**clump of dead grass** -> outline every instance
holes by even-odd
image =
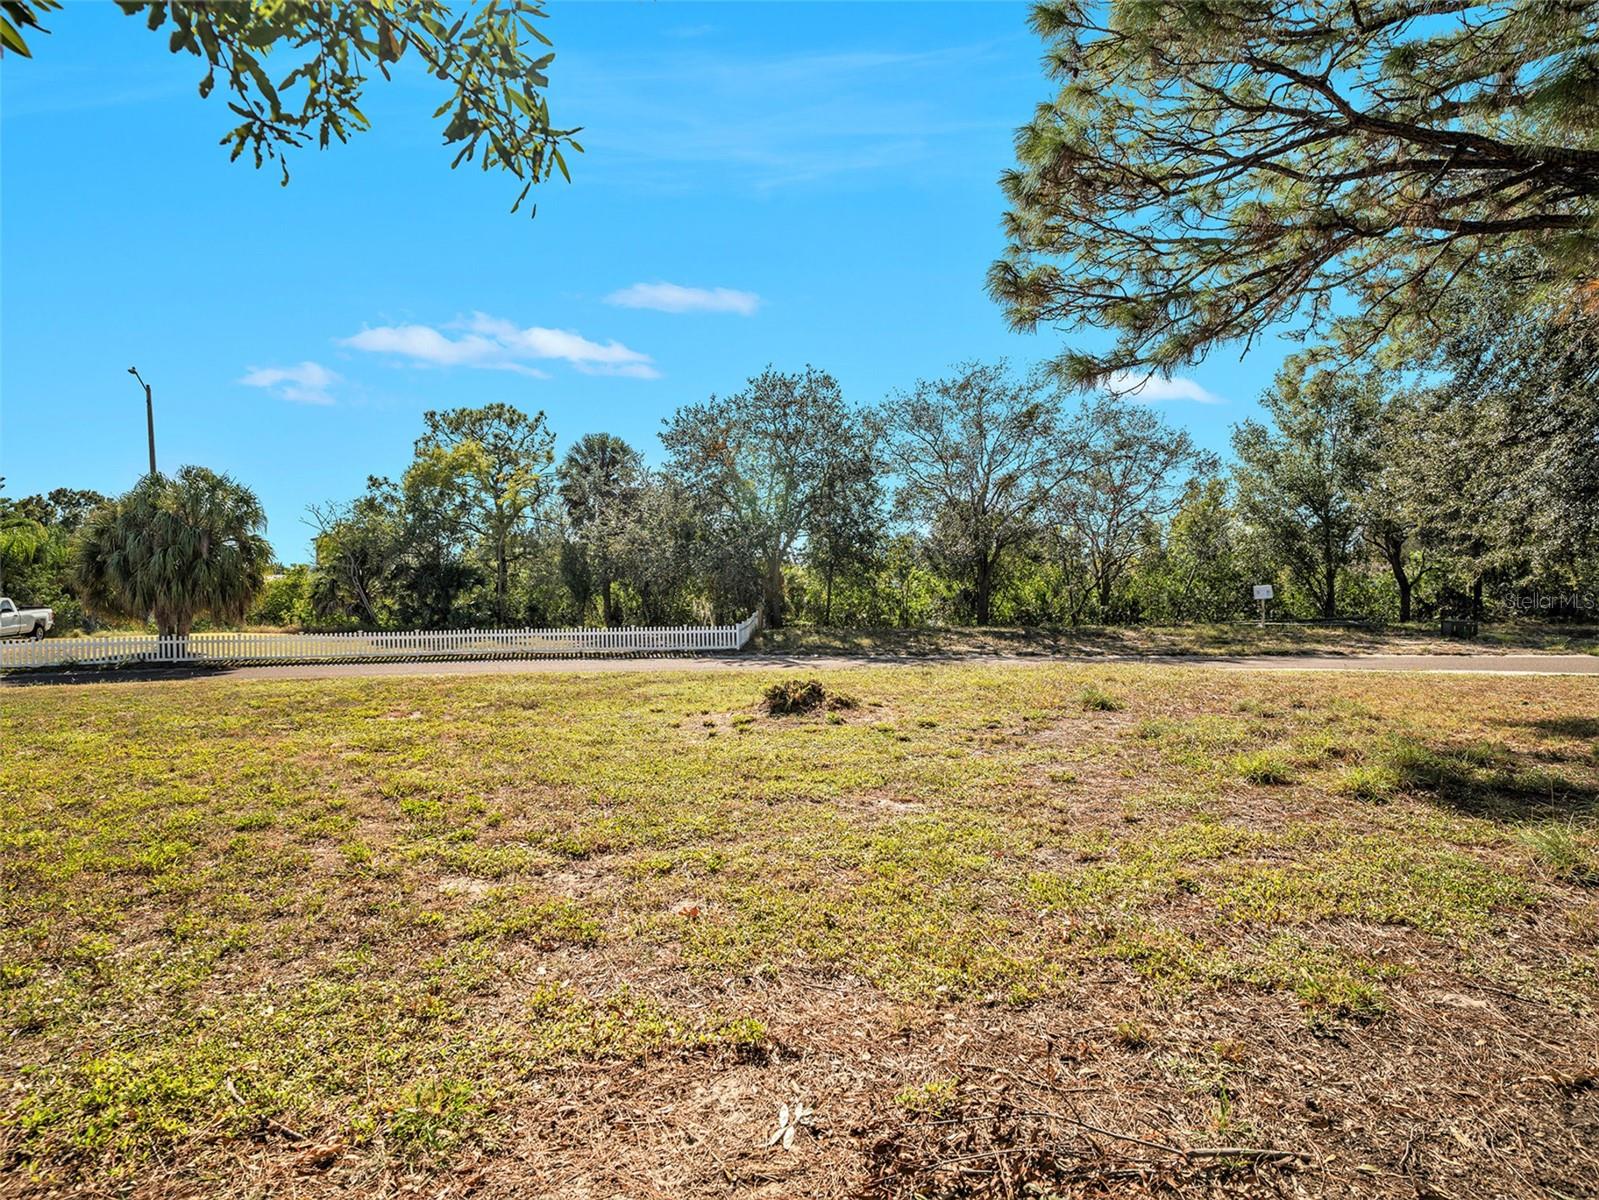
[[[764,709],[771,716],[800,715],[821,711],[847,710],[856,707],[857,702],[851,697],[828,689],[818,680],[786,679],[773,684],[766,689],[764,696]]]

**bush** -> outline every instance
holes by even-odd
[[[309,567],[297,565],[265,580],[246,617],[246,624],[279,627],[303,626],[310,623],[311,611],[309,596]]]

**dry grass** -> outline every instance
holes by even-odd
[[[1470,640],[1440,637],[1436,624],[1379,628],[1298,626],[1239,622],[1172,626],[1119,626],[1067,628],[964,627],[896,629],[788,627],[759,633],[756,648],[768,653],[929,657],[980,655],[1015,656],[1071,656],[1367,654],[1599,653],[1599,628],[1516,622],[1484,627],[1479,637]]]
[[[774,719],[762,707],[772,672],[111,685],[30,688],[7,699],[0,774],[0,1194],[825,1196],[1091,1195],[1592,1196],[1599,1173],[1599,910],[1596,905],[1599,686],[1588,679],[1245,675],[1139,667],[926,667],[816,673],[856,707]]]

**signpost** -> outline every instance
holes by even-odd
[[[1274,597],[1274,590],[1272,584],[1258,584],[1253,586],[1253,598],[1259,602],[1260,608],[1259,625],[1263,628],[1265,621],[1267,602]]]

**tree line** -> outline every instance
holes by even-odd
[[[1006,247],[988,286],[1016,329],[1101,330],[1109,349],[1064,348],[1043,376],[972,364],[868,407],[849,406],[823,371],[769,372],[668,420],[658,468],[614,435],[587,435],[556,463],[546,420],[502,405],[427,414],[413,461],[397,479],[373,478],[361,496],[317,509],[314,562],[273,572],[253,495],[201,467],[146,481],[118,500],[66,489],[0,504],[0,589],[80,623],[95,614],[186,628],[196,617],[319,626],[725,619],[760,603],[770,619],[878,624],[1213,620],[1247,612],[1249,582],[1273,582],[1289,615],[1408,618],[1522,609],[1592,619],[1598,594],[1599,432],[1595,264],[1599,257],[1599,91],[1594,88],[1599,2],[1506,6],[1495,0],[1259,0],[1219,5],[1176,0],[1045,0],[1030,11],[1057,89],[1016,133],[1016,165],[1004,173]],[[554,126],[545,103],[550,58],[539,0],[520,0],[452,19],[443,0],[298,11],[130,0],[121,6],[202,66],[201,95],[221,84],[245,120],[222,141],[258,166],[362,129],[363,63],[382,73],[408,53],[454,92],[436,114],[460,161],[511,172],[527,190],[565,167],[575,131]],[[1238,425],[1225,469],[1136,401],[1065,392],[1177,370],[1285,324],[1321,341],[1290,361],[1264,397],[1265,419]],[[5,52],[28,57],[60,0],[16,0],[0,20]],[[260,62],[271,46],[292,49],[289,73],[274,84]],[[308,100],[295,86],[313,75],[333,81]]]
[[[1592,620],[1599,581],[1599,337],[1581,296],[1526,301],[1490,275],[1463,285],[1448,300],[1448,333],[1422,358],[1348,366],[1333,345],[1292,356],[1262,398],[1263,417],[1236,424],[1225,465],[1133,396],[1072,391],[1055,372],[970,362],[869,405],[852,405],[827,371],[765,369],[737,391],[681,407],[662,424],[658,465],[614,433],[586,433],[558,457],[546,417],[503,404],[425,412],[411,461],[397,477],[372,477],[360,496],[312,508],[313,561],[273,570],[258,504],[245,488],[197,467],[143,483],[119,500],[67,489],[0,505],[0,585],[21,603],[53,604],[70,625],[92,614],[143,619],[186,633],[194,617],[308,628],[667,624],[738,619],[759,606],[768,622],[900,626],[942,623],[1053,625],[1230,620],[1254,614],[1250,584],[1274,583],[1279,615],[1409,621],[1444,614],[1509,615],[1533,595],[1556,599],[1541,615]],[[138,558],[157,553],[168,578]]]

